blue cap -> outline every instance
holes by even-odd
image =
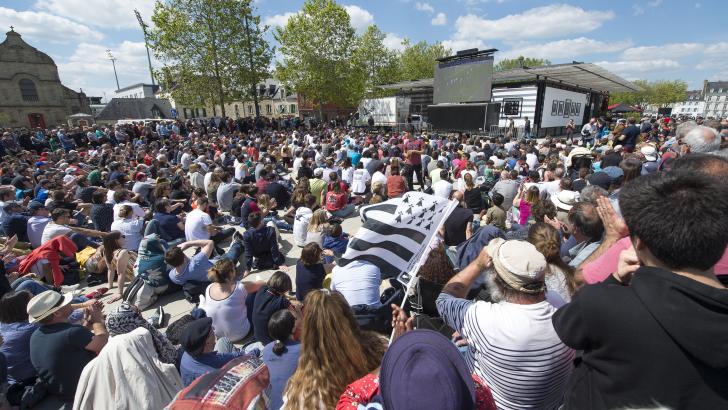
[[[606,173],[609,177],[611,181],[614,181],[619,178],[624,176],[624,172],[623,171],[620,167],[614,166],[609,166],[603,169],[602,168],[602,172]]]

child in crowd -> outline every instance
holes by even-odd
[[[501,207],[504,200],[504,196],[498,193],[494,193],[492,197],[492,201],[494,206],[490,207],[485,214],[482,219],[484,225],[491,224],[500,229],[504,232],[506,232],[506,213]]]
[[[331,224],[330,228],[324,235],[322,248],[325,250],[331,250],[336,257],[340,257],[346,250],[349,240],[349,235],[343,232],[341,225],[333,223],[335,224]],[[327,255],[324,259],[325,263],[330,263],[333,261],[333,257]]]

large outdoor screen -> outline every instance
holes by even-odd
[[[450,131],[484,131],[491,125],[497,125],[500,111],[500,103],[493,103],[491,104],[468,104],[446,105],[432,105],[428,106],[428,117],[430,122],[435,130]]]
[[[493,68],[493,56],[480,56],[472,59],[467,59],[441,62],[436,65],[435,71],[433,100],[434,104],[455,103],[488,102],[491,98],[491,92]]]

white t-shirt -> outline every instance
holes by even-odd
[[[378,182],[382,184],[382,185],[386,187],[387,181],[387,177],[380,171],[376,171],[372,176],[372,185],[376,184]]]
[[[445,199],[449,199],[453,189],[453,184],[445,180],[441,180],[433,184],[432,188],[435,196],[440,197]]]
[[[297,208],[294,218],[293,229],[294,242],[298,247],[303,247],[306,243],[307,232],[311,218],[313,213],[311,209],[304,207]]]
[[[333,268],[330,289],[340,292],[351,306],[362,304],[375,307],[380,305],[380,297],[381,272],[376,266],[370,263],[356,260],[344,266],[337,266]]]
[[[56,237],[68,234],[73,231],[66,226],[57,224],[51,221],[45,227],[42,234],[41,239],[41,245],[51,240]]]
[[[251,326],[247,318],[245,301],[247,296],[244,286],[242,282],[238,282],[232,294],[226,298],[221,300],[216,300],[210,297],[210,289],[212,285],[207,286],[204,297],[200,297],[200,301],[199,307],[204,310],[207,316],[211,318],[215,335],[217,338],[226,337],[233,342],[240,341],[250,332]]]
[[[187,214],[185,222],[185,233],[186,241],[197,240],[206,240],[210,239],[210,235],[207,229],[207,226],[212,224],[212,220],[208,214],[198,209],[196,209]]]
[[[142,231],[144,227],[144,220],[139,218],[131,218],[127,219],[122,219],[115,221],[111,224],[111,231],[119,231],[124,237],[123,241],[124,243],[123,248],[131,251],[138,252],[139,247],[142,237]]]
[[[26,231],[30,242],[32,247],[36,248],[43,244],[42,237],[43,233],[46,226],[52,219],[48,217],[33,216],[28,219],[27,227]]]
[[[190,165],[191,165],[193,158],[191,154],[189,153],[183,153],[180,159],[181,165],[184,170],[188,170]]]
[[[470,370],[483,379],[490,388],[498,409],[536,409],[557,408],[561,402],[568,377],[571,371],[574,351],[562,343],[555,331],[551,319],[557,309],[546,301],[529,305],[516,304],[507,302],[493,303],[481,301],[474,302],[441,293],[437,300],[438,311],[447,324],[470,342],[465,359]]]
[[[351,185],[351,189],[352,193],[357,194],[363,194],[366,190],[366,183],[370,181],[371,177],[366,169],[356,169],[353,173]]]
[[[341,170],[341,178],[343,181],[349,185],[351,185],[353,181],[353,175],[355,171],[353,167],[349,167],[349,168]]]
[[[119,211],[122,206],[127,205],[132,208],[132,217],[143,218],[145,217],[145,212],[137,203],[126,201],[121,203],[115,204],[113,208],[114,217],[114,221],[123,219],[118,215]]]
[[[114,195],[116,191],[112,190],[108,190],[106,195],[107,199],[106,198],[106,203],[111,204],[116,204],[114,197]]]
[[[301,157],[296,157],[293,162],[292,169],[292,175],[297,178],[298,172],[303,162],[303,158]]]

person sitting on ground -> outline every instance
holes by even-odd
[[[569,231],[575,239],[576,245],[569,250],[569,260],[568,265],[574,268],[578,268],[600,245],[604,231],[604,227],[594,204],[585,202],[577,202],[568,213]]]
[[[319,245],[315,243],[309,243],[303,247],[300,258],[296,266],[296,299],[302,302],[310,291],[323,288],[323,283],[326,275],[330,273],[335,264],[324,264],[322,260],[322,256],[327,254],[327,251],[323,251]],[[334,252],[328,251],[328,256],[332,256]]]
[[[241,226],[248,228],[248,220],[247,222],[248,215],[254,212],[260,212],[257,202],[256,198],[258,191],[258,187],[253,184],[248,184],[250,185],[245,185],[241,188],[243,192],[244,198],[240,210],[240,216],[242,221]]]
[[[155,328],[143,317],[138,307],[127,302],[122,302],[119,306],[110,311],[106,316],[105,322],[109,335],[112,339],[117,336],[130,333],[138,328],[144,328],[150,332],[154,348],[160,360],[165,363],[174,364],[178,363],[182,353],[180,349],[172,344],[160,331]]]
[[[19,385],[23,387],[35,385],[37,374],[30,360],[30,339],[33,333],[37,329],[38,325],[34,323],[29,323],[28,319],[27,306],[33,296],[30,292],[22,291],[11,291],[3,295],[0,299],[0,332],[3,342],[0,348],[0,352],[4,355],[7,366],[7,380],[10,385]],[[8,398],[12,405],[20,405],[18,398],[12,398],[9,393]]]
[[[280,310],[292,308],[291,302],[288,298],[288,293],[292,291],[292,282],[289,275],[280,271],[275,271],[266,284],[262,286],[256,294],[251,317],[256,340],[264,345],[274,341],[268,332],[268,323],[272,314]]]
[[[332,275],[330,289],[340,292],[351,306],[364,305],[373,308],[381,307],[380,294],[380,286],[382,281],[380,269],[375,265],[362,260],[354,260],[344,266],[335,266],[332,271]]]
[[[249,274],[252,269],[281,269],[285,263],[285,258],[280,251],[275,228],[264,224],[260,213],[255,212],[248,216],[248,225],[251,227],[243,234],[245,277]]]
[[[565,396],[564,409],[636,407],[650,407],[657,403],[668,408],[696,408],[715,409],[728,407],[728,348],[723,341],[728,331],[728,319],[725,307],[728,302],[728,294],[714,274],[714,267],[728,247],[728,187],[723,180],[700,172],[675,170],[666,173],[646,175],[631,181],[622,188],[619,201],[632,245],[620,254],[616,272],[601,283],[579,288],[570,302],[553,315],[554,328],[566,345],[584,352],[577,363]]]
[[[222,230],[212,224],[212,218],[208,213],[210,206],[208,198],[203,196],[196,199],[196,209],[188,213],[185,220],[185,236],[187,241],[200,240],[211,240],[217,244],[224,241],[229,238],[235,233],[235,229],[231,227]]]
[[[90,213],[91,220],[95,230],[102,232],[107,232],[111,230],[111,225],[114,219],[114,215],[113,204],[106,202],[106,193],[97,189],[92,196],[92,207]]]
[[[521,185],[518,193],[514,199],[513,206],[519,209],[519,220],[518,222],[521,227],[526,227],[531,216],[533,207],[540,202],[540,195],[538,186],[533,185],[526,189],[525,185]]]
[[[469,368],[488,385],[499,408],[558,408],[561,401],[574,356],[574,351],[562,343],[549,320],[557,309],[545,300],[545,275],[548,265],[543,255],[530,243],[523,241],[508,241],[497,238],[492,240],[481,251],[477,258],[448,281],[436,302],[438,310],[445,323],[458,332],[469,343],[466,358]],[[486,277],[491,302],[480,301],[474,302],[465,298],[473,282],[482,275]],[[504,365],[509,371],[503,374]],[[519,380],[517,385],[512,380]]]
[[[309,293],[304,301],[305,309],[302,322],[301,343],[301,352],[297,368],[291,377],[284,392],[282,409],[334,409],[341,394],[347,385],[379,367],[388,341],[374,332],[361,331],[347,302],[340,293],[327,290],[314,290]]]
[[[68,236],[76,245],[79,249],[83,249],[88,246],[95,247],[99,245],[89,240],[88,237],[103,238],[107,233],[88,229],[69,226],[72,221],[70,217],[70,212],[66,209],[58,208],[51,211],[51,217],[52,221],[45,226],[41,239],[41,243],[45,244],[56,237],[64,235]]]
[[[33,273],[39,278],[44,278],[46,283],[50,284],[59,289],[64,283],[65,276],[61,266],[62,258],[68,258],[73,257],[78,249],[71,239],[65,236],[60,236],[54,238],[35,249],[21,260],[18,266],[18,273],[23,274]]]
[[[490,224],[505,232],[507,231],[506,224],[506,213],[501,207],[504,200],[503,195],[498,193],[494,193],[491,198],[493,205],[487,210],[485,215],[482,220],[486,225]]]
[[[42,245],[42,235],[46,225],[51,221],[50,215],[48,210],[42,203],[35,201],[31,201],[28,205],[28,210],[31,215],[27,222],[26,231],[31,247],[36,248]]]
[[[296,246],[303,247],[306,243],[306,237],[310,221],[313,215],[314,208],[318,205],[315,196],[306,193],[305,200],[305,204],[297,208],[295,213],[293,225],[293,239]]]
[[[107,301],[110,303],[122,298],[127,277],[133,277],[134,267],[136,260],[136,252],[131,252],[124,248],[125,238],[119,231],[113,231],[103,238],[103,255],[105,264],[107,268],[108,290],[113,289],[113,282],[115,277],[118,277],[117,282],[117,294]]]
[[[129,251],[137,252],[142,238],[142,232],[144,229],[144,220],[133,215],[131,206],[123,205],[118,208],[120,218],[114,221],[111,226],[111,231],[119,231],[123,240],[123,248]]]
[[[400,168],[397,166],[391,166],[390,174],[387,178],[386,185],[388,198],[399,198],[407,192],[407,183],[405,178],[400,175]]]
[[[349,199],[348,190],[343,181],[339,181],[335,173],[331,173],[329,188],[328,192],[325,195],[325,205],[326,209],[333,217],[342,219],[347,217],[355,212],[355,205],[349,203]]]
[[[211,283],[205,290],[204,296],[200,298],[199,308],[203,309],[208,317],[212,318],[216,337],[220,338],[225,337],[232,342],[238,342],[247,338],[251,333],[252,329],[249,317],[248,306],[252,306],[255,295],[263,284],[263,282],[244,282],[237,277],[234,263],[228,259],[220,259],[208,270],[207,277]]]
[[[124,205],[130,206],[132,208],[132,212],[135,217],[142,218],[146,217],[146,213],[139,204],[133,201],[138,195],[138,194],[132,197],[128,190],[123,189],[119,191],[114,193],[114,198],[115,202],[114,209],[114,221],[118,220],[122,218],[119,214],[120,207]]]
[[[168,242],[181,241],[185,241],[185,217],[182,215],[177,215],[173,214],[173,211],[183,206],[183,203],[175,203],[173,206],[167,199],[158,199],[155,203],[155,211],[153,215],[153,220],[157,221],[158,225],[158,232],[161,238]],[[152,232],[145,232],[145,236]]]
[[[245,351],[235,351],[229,340],[223,337],[216,341],[211,318],[205,317],[189,322],[182,330],[179,336],[181,346],[184,351],[180,363],[180,371],[183,384],[187,386],[200,376],[220,368],[235,358],[245,355]]]
[[[312,243],[316,243],[321,247],[323,244],[323,237],[329,228],[328,217],[327,212],[323,209],[317,209],[312,215],[309,224],[306,236],[305,244]]]
[[[40,379],[46,386],[48,394],[69,405],[73,402],[76,389],[82,370],[102,349],[108,341],[108,334],[104,324],[101,301],[87,307],[83,326],[68,323],[68,318],[72,311],[71,302],[73,296],[69,294],[62,295],[54,291],[49,290],[35,296],[28,303],[27,310],[31,323],[37,323],[41,326],[34,332],[30,339],[30,359]]]
[[[336,223],[332,223],[327,231],[323,236],[323,244],[322,248],[325,250],[331,250],[335,256],[340,257],[345,253],[349,242],[349,235],[343,232],[341,224]],[[332,260],[326,260],[330,263]]]
[[[279,409],[282,405],[282,399],[283,393],[289,380],[296,370],[301,351],[301,344],[295,335],[300,327],[300,319],[295,316],[293,312],[287,309],[282,309],[272,315],[267,326],[269,335],[274,340],[263,347],[262,358],[268,369],[270,377],[269,409]]]

